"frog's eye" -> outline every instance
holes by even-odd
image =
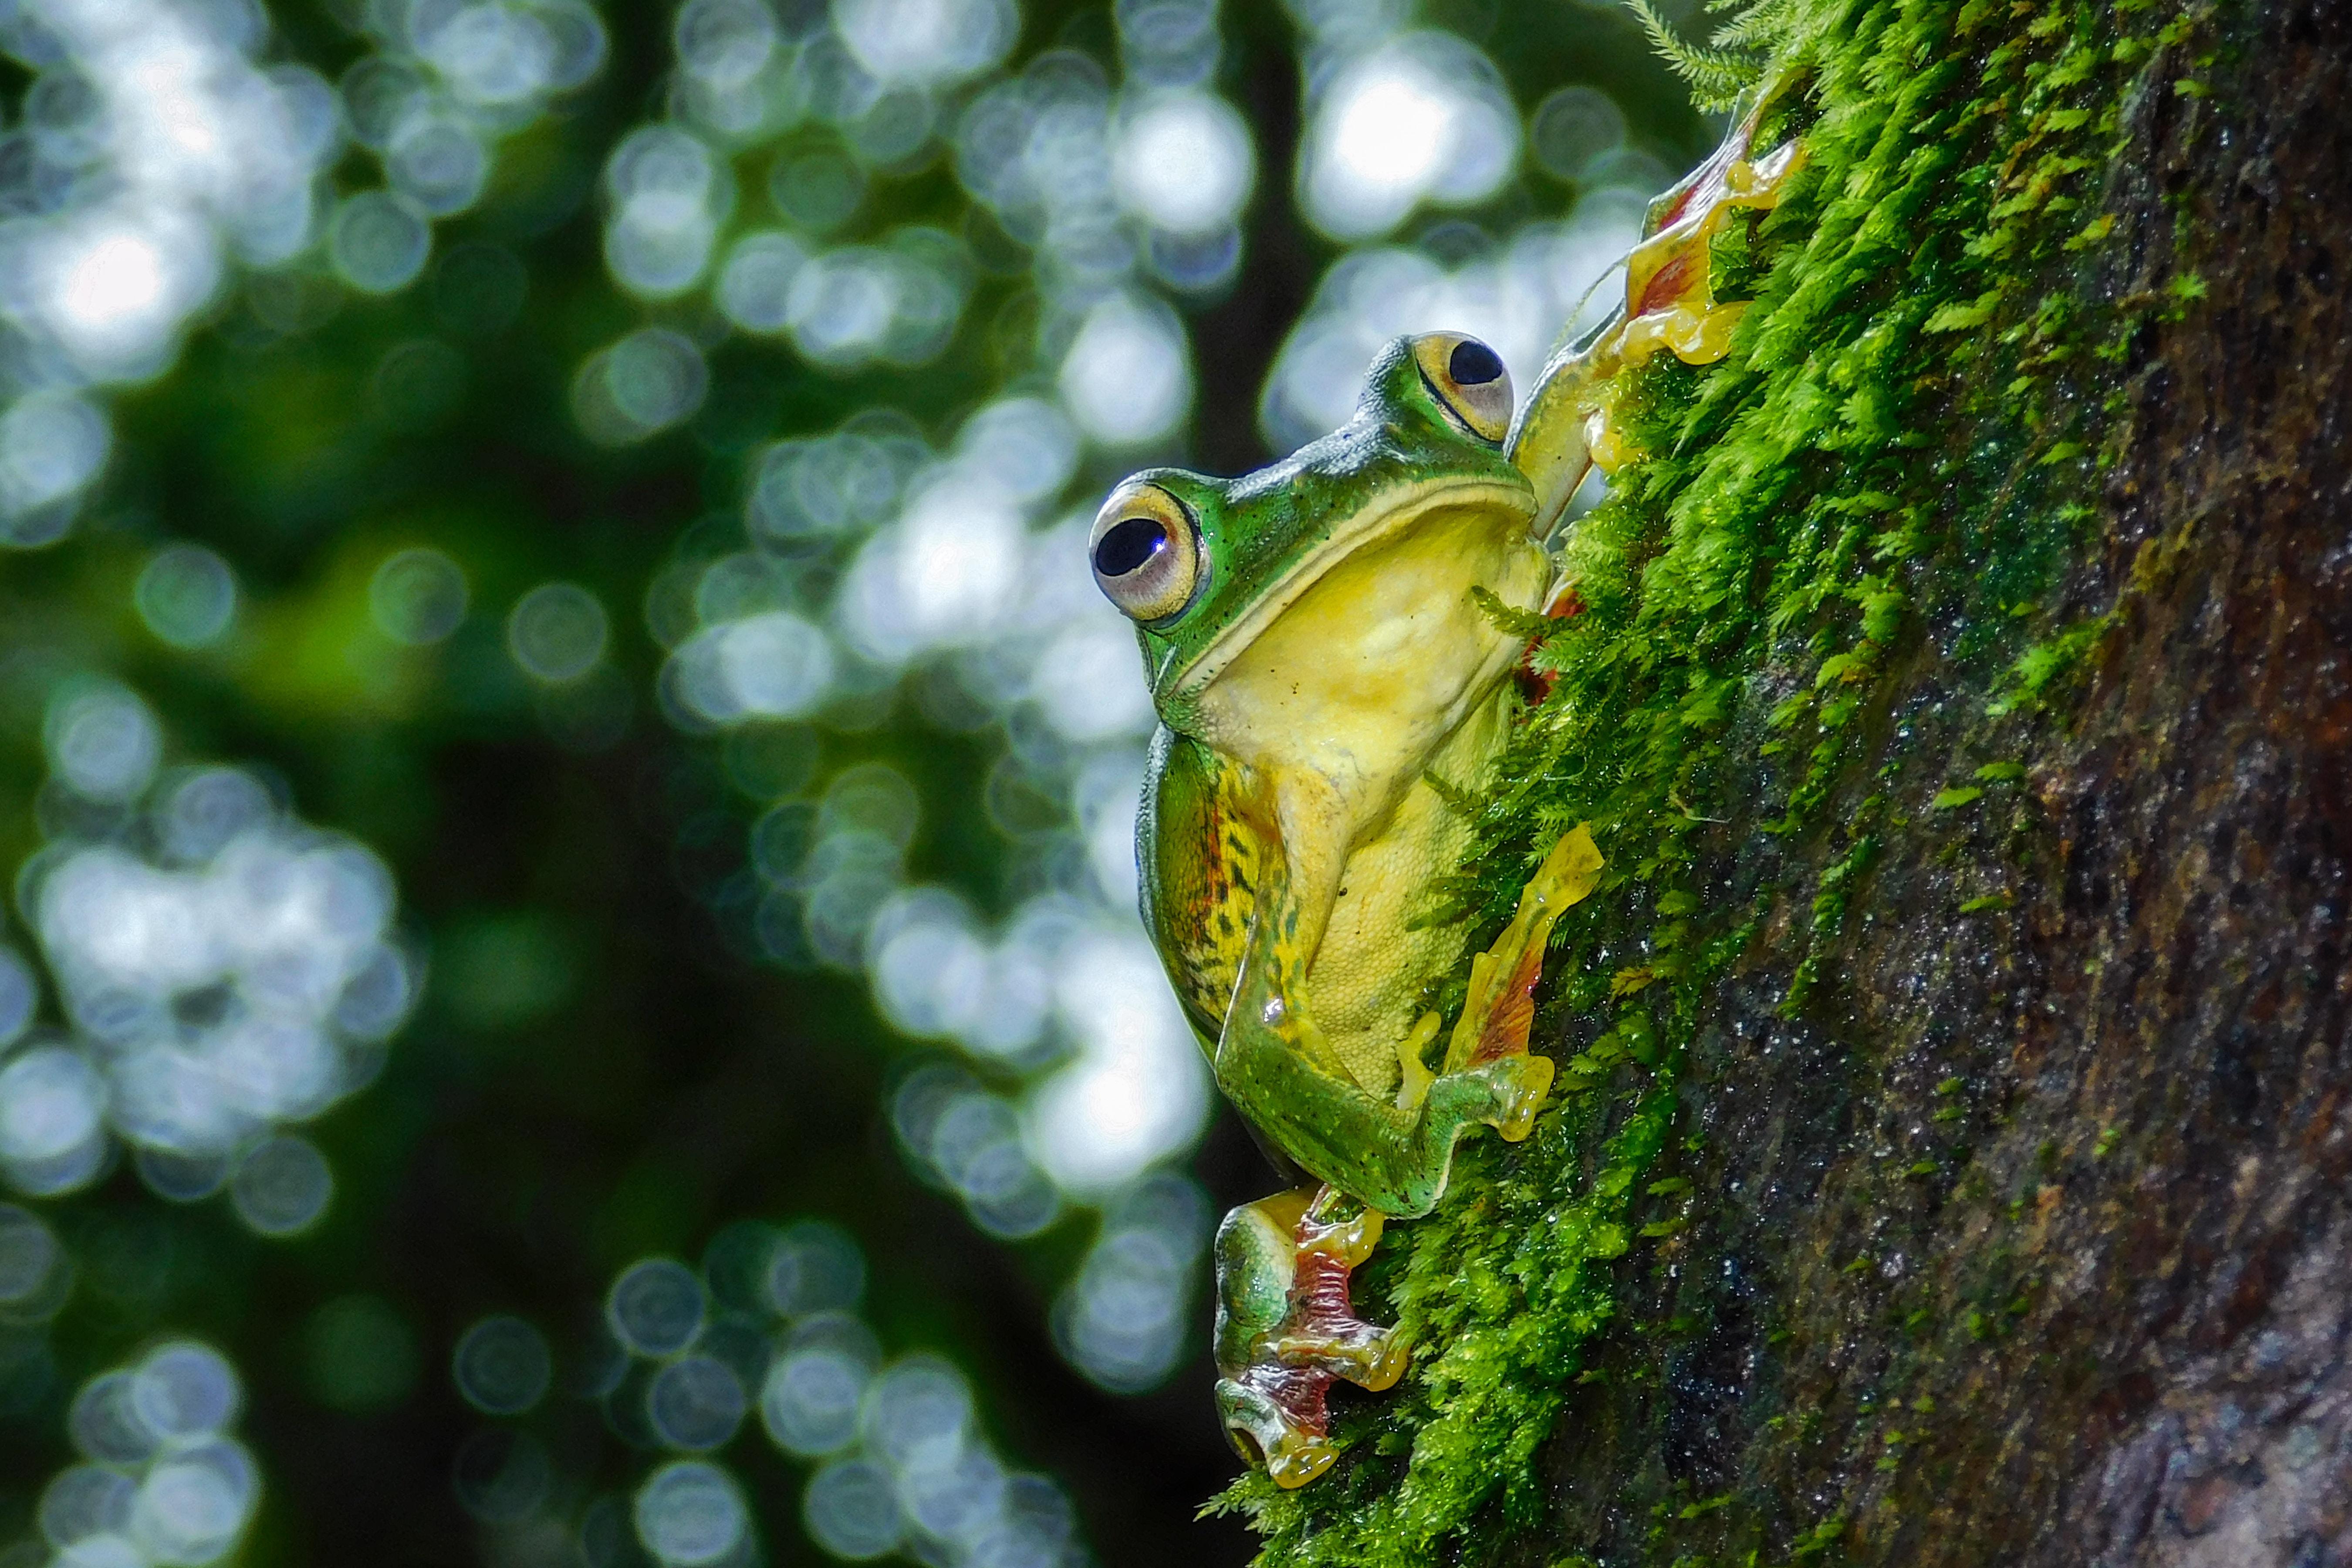
[[[1200,577],[1197,530],[1188,511],[1175,498],[1155,485],[1144,483],[1124,487],[1111,495],[1096,520],[1087,548],[1097,584],[1113,604],[1133,619],[1150,623],[1172,616],[1191,602]]]
[[[1444,406],[1472,435],[1497,444],[1504,438],[1512,415],[1514,399],[1509,377],[1497,353],[1476,339],[1452,332],[1421,335],[1413,343],[1414,355],[1424,380]]]

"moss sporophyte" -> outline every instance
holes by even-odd
[[[1862,766],[1895,730],[1891,672],[1929,653],[1969,673],[1987,717],[2030,710],[2095,649],[2104,621],[2052,626],[2053,589],[2082,545],[2084,489],[2102,463],[2100,376],[2149,311],[2090,286],[2114,226],[2095,210],[2126,103],[2189,25],[2142,4],[2096,7],[1967,0],[1765,0],[1676,59],[1709,95],[1745,94],[1726,145],[1654,207],[1616,321],[1557,356],[1507,432],[1508,386],[1482,346],[1443,334],[1391,346],[1349,427],[1241,481],[1149,472],[1113,494],[1093,542],[1098,577],[1133,615],[1162,718],[1141,828],[1147,917],[1226,1091],[1308,1183],[1228,1219],[1219,1341],[1224,1419],[1274,1470],[1252,1470],[1211,1506],[1252,1516],[1272,1563],[1402,1564],[1503,1556],[1509,1529],[1551,1508],[1538,1459],[1617,1388],[1656,1383],[1685,1318],[1646,1322],[1630,1309],[1643,1275],[1693,1258],[1710,1194],[1675,1167],[1703,1147],[1705,1087],[1684,1073],[1723,987],[1768,948],[1780,1012],[1801,1017],[1836,973],[1847,913],[1888,835],[1981,811],[2021,763],[1907,795]],[[1692,1541],[1797,1562],[1837,1549],[1843,1513],[1722,1493],[1678,1498],[1628,1477],[1660,1563]],[[1546,554],[1567,504],[1590,463],[1609,474],[1611,493]],[[1450,982],[1468,937],[1517,908],[1493,955]],[[1516,1148],[1461,1134],[1482,1122],[1528,1134]],[[1444,1062],[1424,1059],[1446,1012],[1461,1016]],[[1528,1053],[1527,1002],[1540,966],[1550,974]],[[1764,824],[1760,843],[1726,841],[1733,817]],[[1334,1378],[1390,1392],[1328,1401]]]

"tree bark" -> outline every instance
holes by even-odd
[[[1694,960],[1655,1062],[1617,1065],[1525,1155],[1490,1152],[1439,1215],[1424,1248],[1467,1279],[1494,1263],[1484,1298],[1417,1260],[1369,1279],[1417,1336],[1418,1405],[1349,1406],[1355,1447],[1326,1495],[1238,1494],[1271,1535],[1267,1562],[2352,1565],[2352,328],[2344,298],[2352,242],[2352,8],[2330,0],[2273,0],[2211,13],[2164,13],[2115,49],[2115,132],[2079,205],[2032,212],[2010,272],[2057,279],[2039,315],[2001,306],[1903,418],[1914,488],[1811,453],[1812,505],[1916,510],[1944,542],[1885,578],[1918,613],[1862,648],[1851,723],[1809,775],[1780,713],[1809,690],[1846,690],[1803,625],[1763,626],[1706,668],[1737,688],[1725,718],[1679,731],[1685,862],[1644,858],[1647,830],[1593,785],[1524,786],[1508,808],[1591,811],[1622,884],[1620,910],[1568,937],[1553,1047],[1564,1060],[1595,1045],[1601,978],[1656,952],[1667,865],[1686,863],[1699,906],[1754,904],[1714,966]],[[1722,422],[1690,455],[1633,566],[1624,625],[1655,609],[1660,575],[1699,515],[1684,499],[1738,454]],[[2021,5],[1952,35],[1953,96],[1995,91],[2001,47],[2030,50],[2043,17],[2092,13]],[[1620,1243],[1563,1252],[1538,1228],[1588,1222],[1605,1172],[1631,1171]],[[1999,192],[2019,190],[2041,131],[2012,122],[1985,153]],[[1796,503],[1771,490],[1755,580],[1789,571]],[[1463,1415],[1480,1335],[1519,1414]],[[2051,298],[2113,329],[2033,361]],[[2045,593],[1992,591],[2040,537],[2059,537]],[[2040,639],[1998,668],[1968,643],[2006,616]],[[1901,309],[1898,289],[1804,349],[1823,356]],[[2077,520],[2055,535],[2001,533],[2002,509]],[[1753,337],[1753,405],[1770,394],[1769,321]],[[1918,211],[1921,261],[1956,174]],[[1826,125],[1859,72],[1823,69]],[[1825,234],[1838,215],[1832,190],[1795,221]]]
[[[2345,929],[2352,840],[2352,328],[2343,299],[2352,176],[2352,35],[2343,7],[2305,0],[2238,17],[2226,40],[2242,73],[2209,99],[2151,94],[2118,157],[2119,208],[2140,232],[2127,288],[2161,289],[2183,250],[2205,279],[2209,307],[2157,331],[2134,377],[2097,542],[2068,589],[2083,612],[2124,611],[2051,752],[2032,768],[2021,819],[2041,870],[1974,942],[1937,916],[1937,842],[1922,837],[1880,872],[1851,962],[1855,1028],[1886,1065],[1856,1083],[1850,1135],[1828,1144],[1818,1124],[1793,1138],[1825,1167],[1811,1198],[1757,1209],[1748,1223],[1789,1233],[1784,1278],[1797,1332],[1779,1376],[1784,1398],[1853,1412],[1894,1352],[1886,1310],[1913,1295],[1940,1321],[1909,1403],[1936,1400],[1899,1471],[1853,1488],[1856,1560],[1927,1563],[2339,1565],[2352,1559],[2352,965]],[[1935,1060],[1976,1065],[1989,1085],[1968,1181],[2024,1203],[2015,1218],[1975,1204],[1891,1204],[1873,1170],[1875,1146],[1913,1147]],[[1992,1250],[2007,1250],[2024,1308],[1998,1339],[1972,1347],[1963,1302]],[[1754,1081],[1758,1102],[1796,1110],[1807,1101],[1784,1063]],[[1840,1279],[1833,1266],[1867,1250],[1880,1281]],[[1783,1486],[1837,1484],[1833,1465],[1791,1468]]]

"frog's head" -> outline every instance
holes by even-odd
[[[1416,563],[1427,581],[1410,591],[1463,597],[1491,576],[1483,540],[1498,549],[1526,551],[1536,504],[1529,482],[1502,454],[1513,407],[1512,389],[1501,361],[1487,345],[1459,334],[1433,333],[1392,341],[1374,361],[1355,415],[1347,425],[1280,462],[1232,480],[1167,468],[1144,470],[1116,488],[1097,517],[1088,545],[1096,581],[1107,596],[1136,623],[1154,700],[1162,716],[1181,728],[1201,695],[1228,666],[1344,562],[1378,544],[1395,544],[1433,519],[1448,519],[1442,560]],[[1462,519],[1472,512],[1480,519],[1472,534],[1462,534]],[[1350,606],[1318,605],[1318,612],[1347,614]],[[1396,612],[1366,606],[1367,618]]]

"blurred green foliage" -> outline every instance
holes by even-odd
[[[1181,1369],[1153,1393],[1118,1396],[1079,1375],[1055,1344],[1052,1309],[1105,1223],[1084,1194],[1033,1239],[996,1242],[909,1167],[890,1130],[890,1090],[927,1054],[879,1017],[865,974],[777,956],[754,930],[751,830],[780,798],[814,801],[853,763],[887,762],[921,801],[904,876],[954,888],[994,919],[1041,886],[981,784],[1008,753],[1007,720],[927,699],[950,659],[925,653],[874,700],[793,720],[681,733],[658,694],[668,649],[647,606],[667,566],[742,549],[748,475],[770,442],[833,430],[861,409],[898,409],[940,447],[968,414],[1013,392],[1053,392],[1040,259],[958,180],[952,115],[991,82],[1060,48],[1120,80],[1123,5],[1027,5],[1003,68],[940,91],[941,128],[925,151],[877,174],[845,239],[930,224],[968,247],[971,292],[942,349],[919,363],[823,369],[778,337],[736,330],[698,292],[650,303],[617,286],[604,257],[604,162],[632,126],[664,116],[676,61],[670,5],[614,7],[602,73],[496,141],[479,201],[433,226],[431,258],[413,282],[374,298],[339,280],[317,247],[271,268],[230,268],[161,374],[89,390],[112,423],[110,453],[63,539],[0,555],[0,866],[35,863],[46,841],[99,830],[59,795],[45,731],[71,680],[101,675],[139,694],[159,721],[165,763],[226,762],[253,770],[296,817],[361,841],[388,866],[424,989],[372,1082],[304,1126],[334,1176],[327,1217],[288,1239],[257,1235],[224,1197],[170,1203],[122,1157],[77,1191],[24,1197],[70,1258],[70,1294],[0,1353],[0,1542],[40,1563],[36,1505],[69,1448],[68,1405],[90,1377],[173,1335],[217,1346],[238,1373],[263,1500],[241,1552],[246,1562],[632,1562],[640,1549],[603,1499],[626,1500],[656,1462],[592,1395],[605,1292],[635,1258],[698,1256],[729,1221],[824,1216],[854,1237],[867,1262],[864,1312],[887,1352],[939,1351],[973,1380],[983,1427],[1008,1465],[1049,1473],[1076,1502],[1079,1539],[1105,1563],[1240,1561],[1242,1532],[1191,1514],[1234,1470],[1208,1409],[1203,1285],[1192,1279]],[[1285,338],[1349,247],[1315,228],[1296,193],[1313,29],[1273,6],[1227,5],[1209,80],[1249,125],[1258,173],[1230,272],[1204,289],[1159,288],[1182,324],[1195,401],[1179,426],[1133,448],[1087,444],[1055,505],[1081,508],[1128,467],[1168,458],[1232,472],[1270,455],[1258,407]],[[1577,82],[1605,89],[1631,127],[1617,171],[1633,183],[1683,167],[1711,138],[1623,15],[1575,4],[1449,0],[1419,18],[1486,51],[1519,117]],[[521,1475],[450,1379],[452,1347],[487,1313],[517,1313],[552,1341],[556,1387],[527,1421],[553,1479],[520,1523],[480,1500]],[[709,387],[691,416],[623,446],[589,440],[574,411],[583,363],[650,322],[698,345]],[[1488,194],[1368,240],[1466,266],[1590,194],[1523,152]],[[585,587],[610,618],[602,661],[578,683],[536,682],[509,650],[510,608],[550,581]],[[446,639],[404,644],[379,605],[383,563],[409,550],[436,551],[463,573],[467,608]],[[751,1502],[759,1556],[824,1561],[799,1526],[803,1467],[747,1433],[724,1452]],[[262,54],[339,79],[372,50],[355,6],[278,5]],[[181,636],[158,553],[194,542],[233,570],[235,609],[217,637]],[[1258,1195],[1267,1178],[1229,1120],[1181,1161],[1220,1206]],[[771,171],[839,137],[813,122],[738,147],[739,226],[761,220]],[[37,71],[20,61],[0,75],[11,128],[28,125]],[[378,183],[373,154],[352,145],[328,169],[345,192]],[[1066,795],[1035,795],[1046,834],[1076,844]],[[27,955],[41,947],[24,898],[0,935]],[[1020,1073],[965,1064],[1008,1095]],[[52,984],[40,1026],[70,1024]],[[1412,19],[1360,7],[1391,34]]]

